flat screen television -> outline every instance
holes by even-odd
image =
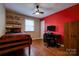
[[[56,26],[50,25],[52,26],[47,26],[47,30],[51,31],[55,31],[56,30]]]

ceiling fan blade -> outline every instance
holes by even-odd
[[[38,12],[42,14],[45,12]]]
[[[33,14],[37,13],[35,12],[33,13],[31,14]]]

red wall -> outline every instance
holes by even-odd
[[[57,13],[51,15],[44,18],[45,22],[45,32],[48,25],[55,25],[56,26],[56,30],[55,33],[63,35],[61,36],[64,37],[64,23],[74,21],[79,20],[79,4],[76,5],[61,11]]]

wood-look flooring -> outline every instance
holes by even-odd
[[[33,40],[31,47],[31,56],[66,56],[67,54],[62,47],[57,47],[59,48],[55,47],[48,47],[47,49],[47,45],[46,47],[41,39],[40,40],[36,39],[38,40]],[[28,56],[28,46],[27,48],[21,49],[7,54],[4,55],[8,56]]]

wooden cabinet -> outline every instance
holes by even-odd
[[[79,55],[79,45],[78,47],[79,43],[79,21],[77,21],[73,22],[65,23],[64,30],[64,45],[66,52],[68,52],[69,55]]]

